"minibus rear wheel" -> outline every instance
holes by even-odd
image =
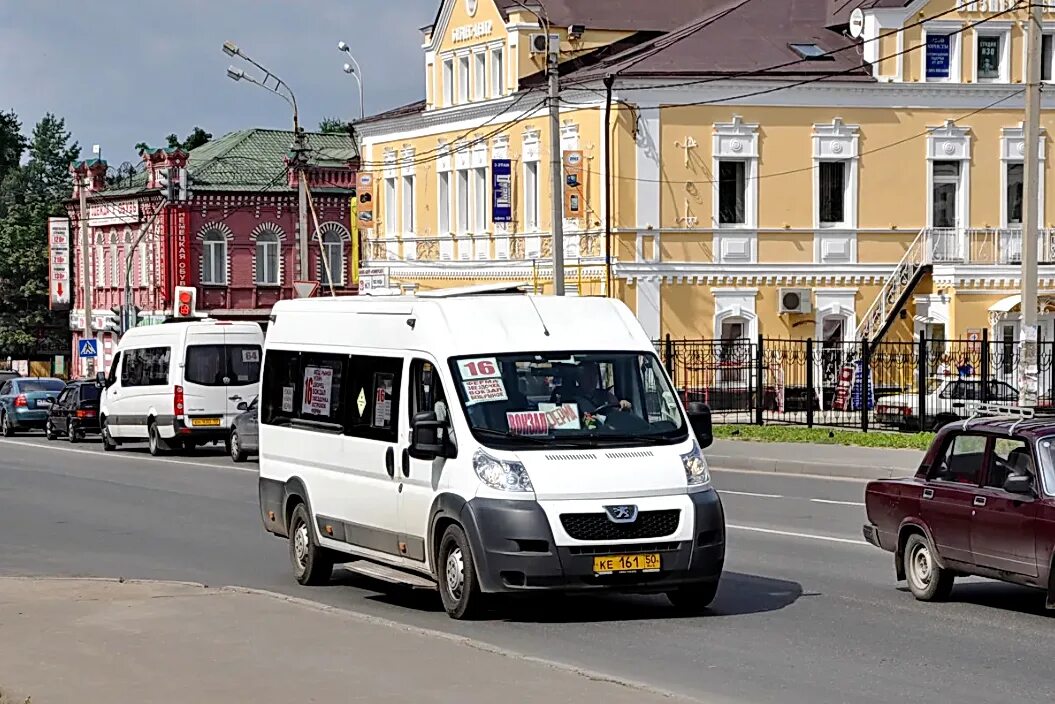
[[[299,503],[293,510],[289,524],[289,552],[295,579],[303,586],[319,586],[327,584],[331,579],[334,563],[331,553],[317,544],[313,538],[309,514],[305,504]]]
[[[483,597],[476,574],[475,566],[470,546],[464,531],[458,524],[452,524],[446,530],[441,540],[438,553],[437,572],[439,589],[443,606],[450,617],[459,620],[470,619],[479,611]]]

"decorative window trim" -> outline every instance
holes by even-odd
[[[758,318],[756,307],[758,288],[711,288],[714,301],[714,314],[713,327],[715,339],[721,339],[721,330],[722,322],[730,318],[742,318],[747,324],[747,339],[754,340],[758,334]]]
[[[397,172],[397,154],[395,149],[391,148],[385,148],[383,157],[384,165],[383,176],[386,178],[392,178],[396,176]]]
[[[946,120],[940,127],[928,127],[926,170],[926,223],[928,228],[933,227],[933,202],[934,184],[933,161],[961,161],[958,189],[959,202],[957,206],[962,220],[957,226],[961,229],[965,229],[969,226],[970,212],[970,172],[971,150],[971,131],[969,127],[958,127],[953,120]]]
[[[1011,70],[1010,62],[1011,52],[1011,30],[1013,25],[1013,21],[1000,21],[991,19],[976,27],[971,34],[973,45],[973,63],[971,77],[975,83],[986,84],[1006,84],[1011,82],[1010,74]],[[978,75],[978,40],[980,36],[992,36],[999,35],[1001,44],[1000,51],[1000,76],[995,79],[980,79]]]
[[[823,339],[823,323],[826,318],[835,317],[843,317],[845,321],[844,336],[852,336],[857,327],[856,300],[858,288],[814,288],[815,322],[816,326],[815,339],[819,341]]]
[[[1000,179],[1000,219],[1001,227],[1007,229],[1016,227],[1008,223],[1007,198],[1007,165],[1024,162],[1025,148],[1024,124],[1020,123],[1017,127],[1004,127],[1001,131],[1001,156]],[[1043,227],[1045,212],[1045,199],[1046,187],[1045,183],[1046,139],[1046,130],[1041,127],[1038,143],[1038,157],[1040,162],[1038,191],[1040,195],[1038,205],[1038,226]]]
[[[522,160],[525,162],[535,162],[540,161],[540,132],[538,129],[528,128],[523,132],[522,149]]]
[[[252,272],[254,285],[258,287],[282,287],[284,280],[285,259],[284,254],[286,233],[278,223],[266,222],[258,225],[250,234],[250,240],[253,244],[253,265]],[[259,264],[256,244],[260,235],[265,233],[274,234],[277,238],[278,253],[277,260],[277,279],[275,283],[261,283],[258,279]]]
[[[813,224],[815,229],[841,229],[854,230],[858,227],[859,163],[859,126],[845,124],[841,118],[837,117],[830,123],[818,123],[813,125]],[[822,161],[841,162],[846,165],[846,177],[844,185],[844,220],[840,223],[822,223],[820,219],[820,165]]]
[[[735,115],[730,123],[714,123],[713,144],[712,173],[716,175],[712,186],[712,222],[714,228],[733,230],[752,230],[757,228],[758,216],[758,168],[759,154],[758,123],[745,123],[740,115]],[[720,169],[719,165],[721,161],[741,161],[745,163],[745,215],[743,224],[719,224],[719,197],[720,189],[718,175]]]
[[[415,157],[416,149],[412,147],[405,148],[400,151],[400,166],[404,176],[410,176],[415,175],[416,171]]]
[[[921,41],[922,57],[919,81],[923,83],[963,83],[962,50],[963,22],[955,21],[931,21],[925,23],[922,28]],[[926,56],[927,38],[928,33],[949,36],[949,77],[945,79],[935,78],[927,78]]]
[[[204,225],[196,233],[196,238],[201,244],[201,252],[199,256],[199,281],[202,286],[217,287],[230,287],[231,275],[231,267],[230,246],[234,239],[234,233],[226,223],[221,221],[215,221]],[[204,272],[205,254],[205,236],[213,231],[221,234],[225,243],[224,250],[224,257],[225,281],[221,283],[205,282]]]
[[[336,288],[343,288],[347,281],[348,255],[348,248],[351,238],[349,231],[342,223],[334,221],[321,223],[318,229],[318,237],[315,241],[316,249],[316,264],[319,282],[325,287],[325,271],[322,260],[325,250],[323,242],[324,235],[332,233],[337,235],[340,239],[341,245],[341,263],[339,277],[335,276],[333,283]]]

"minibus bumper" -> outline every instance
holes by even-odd
[[[598,589],[643,593],[664,592],[679,586],[696,583],[713,583],[719,579],[723,570],[725,553],[725,528],[723,507],[716,491],[710,490],[690,494],[693,505],[694,540],[670,541],[655,540],[632,544],[586,544],[570,546],[556,546],[544,509],[537,502],[474,498],[465,504],[461,517],[468,530],[481,587],[484,592],[520,592],[544,590],[570,591]],[[594,570],[597,556],[659,554],[661,567],[656,571],[641,571],[625,573],[600,573]]]
[[[198,443],[203,443],[226,440],[230,434],[230,428],[223,425],[221,419],[221,425],[210,427],[192,427],[188,425],[186,420],[182,418],[175,418],[173,421],[174,439],[181,440],[188,440]]]

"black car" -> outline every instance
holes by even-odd
[[[48,414],[45,429],[48,440],[53,440],[60,436],[66,436],[71,443],[77,442],[89,434],[100,434],[99,408],[101,389],[97,382],[93,381],[77,381],[69,383],[51,407]]]

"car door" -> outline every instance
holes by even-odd
[[[227,360],[227,367],[225,396],[226,402],[226,414],[223,421],[225,427],[229,426],[234,418],[242,412],[238,408],[239,404],[250,402],[257,394],[259,390],[260,368],[262,349],[258,341],[246,333],[227,330],[225,334],[225,352]]]
[[[228,405],[228,370],[225,340],[225,325],[207,325],[188,330],[184,349],[183,384],[187,422],[192,428],[205,429],[222,427],[225,422],[229,428]]]
[[[418,413],[435,412],[438,420],[449,420],[449,408],[440,372],[434,360],[419,356],[409,361],[400,426],[401,461],[400,466],[399,510],[402,527],[401,545],[405,546],[405,557],[411,565],[424,565],[430,509],[440,483],[446,459],[422,460],[411,457],[409,452],[412,420]]]
[[[943,558],[971,564],[970,529],[973,516],[975,497],[980,494],[980,485],[989,437],[983,434],[968,432],[952,432],[947,438],[944,450],[929,472],[922,490],[921,516],[929,529],[939,555]]]
[[[976,564],[988,568],[1031,577],[1038,577],[1036,541],[1037,502],[1035,498],[1007,492],[1003,488],[1004,482],[1010,474],[1027,473],[1037,481],[1037,465],[1027,440],[1017,437],[994,437],[987,461],[983,487],[972,501],[971,548]]]
[[[77,386],[72,386],[65,389],[59,396],[51,414],[52,427],[59,432],[65,434],[69,432],[69,421],[72,410],[76,404],[76,400]]]

